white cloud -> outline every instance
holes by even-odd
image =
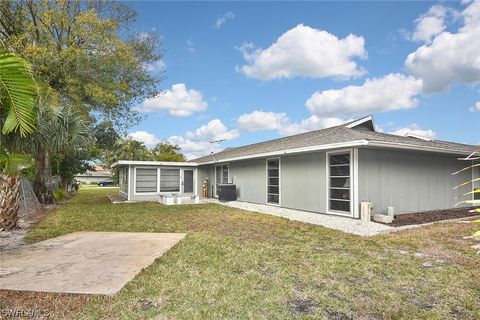
[[[480,101],[477,101],[473,107],[469,108],[469,111],[472,112],[480,112]]]
[[[280,128],[288,122],[287,114],[285,113],[265,112],[261,110],[257,110],[248,114],[244,114],[239,117],[237,122],[240,129],[251,132],[265,130],[275,130]]]
[[[214,119],[192,132],[187,132],[186,137],[192,140],[204,141],[229,140],[235,139],[240,135],[237,129],[230,130],[224,125],[220,119]]]
[[[255,49],[251,43],[247,43],[238,48],[243,54],[247,64],[236,68],[249,77],[264,80],[269,80],[299,76],[315,78],[330,77],[346,77],[359,76],[365,73],[363,69],[358,67],[353,58],[367,58],[367,53],[364,46],[364,38],[351,34],[344,38],[340,39],[328,32],[300,24],[284,33],[267,49]]]
[[[446,29],[445,20],[447,12],[446,8],[440,5],[436,5],[431,7],[427,13],[421,16],[415,20],[416,29],[412,35],[410,40],[417,41],[422,41],[427,43],[431,42],[432,38],[437,35],[443,32]]]
[[[147,99],[134,110],[145,112],[169,112],[170,115],[175,116],[189,116],[195,112],[198,112],[206,110],[208,106],[207,102],[203,100],[203,96],[199,91],[192,89],[187,89],[185,83],[179,83],[172,85],[171,89],[167,90],[163,93],[158,95],[155,97]]]
[[[412,124],[406,127],[397,129],[388,133],[401,136],[407,136],[405,135],[412,134],[418,136],[419,136],[430,139],[435,139],[436,135],[436,133],[430,129],[426,130],[422,129],[421,127],[416,124]]]
[[[221,150],[217,144],[212,144],[208,142],[204,141],[193,141],[185,138],[181,136],[172,136],[167,139],[170,143],[177,145],[181,148],[181,152],[185,155],[185,157],[189,160],[203,156],[207,155],[212,152],[217,152]]]
[[[409,54],[405,62],[406,69],[416,77],[423,80],[424,88],[424,92],[429,94],[448,90],[452,84],[457,82],[472,83],[476,83],[480,81],[480,47],[479,43],[480,35],[480,1],[478,0],[469,4],[459,15],[463,20],[463,26],[458,29],[456,33],[445,31],[434,37],[430,44],[426,44],[420,47],[414,52]]]
[[[127,134],[127,137],[144,143],[148,148],[152,147],[161,142],[161,140],[157,138],[152,134],[145,131],[136,131]]]
[[[150,72],[163,71],[166,69],[166,63],[162,60],[161,60],[151,63],[145,65],[146,70]]]
[[[417,95],[421,93],[422,87],[422,82],[410,76],[406,76],[402,74],[390,74],[381,78],[376,78],[368,79],[360,86],[348,86],[341,89],[335,89],[319,92],[315,92],[306,102],[306,106],[311,113],[323,117],[329,116],[352,115],[412,108],[416,107],[418,103]]]
[[[219,119],[215,119],[204,125],[192,132],[186,132],[186,138],[181,136],[173,136],[167,139],[171,143],[179,145],[188,160],[207,155],[212,152],[217,152],[221,150],[219,146],[221,143],[212,143],[213,141],[224,140],[231,140],[236,138],[240,135],[237,129],[229,130]]]
[[[220,15],[218,16],[214,26],[214,28],[218,29],[222,26],[228,21],[226,20],[230,20],[234,19],[235,16],[233,12],[232,12],[229,11],[222,15]]]
[[[317,115],[313,115],[308,118],[304,119],[299,122],[290,123],[278,129],[278,133],[283,136],[288,136],[302,133],[310,131],[318,130],[330,127],[339,125],[346,122],[346,121],[339,118],[331,117],[324,118],[316,116]]]

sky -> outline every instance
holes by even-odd
[[[149,147],[163,140],[179,145],[190,159],[229,147],[234,147],[332,126],[368,115],[373,115],[378,131],[402,135],[413,134],[435,139],[480,145],[480,0],[457,2],[184,2],[130,2],[139,14],[135,27],[139,32],[155,32],[162,40],[163,59],[159,62],[145,67],[148,72],[161,74],[166,78],[159,85],[160,95],[146,100],[133,107],[145,117],[141,123],[129,129],[129,137],[142,141]]]

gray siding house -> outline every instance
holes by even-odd
[[[236,185],[238,200],[320,213],[359,218],[360,202],[367,201],[373,205],[372,214],[385,214],[388,207],[394,207],[396,214],[452,208],[458,203],[473,196],[466,193],[480,187],[480,183],[470,183],[459,188],[454,187],[475,177],[480,177],[480,167],[474,167],[455,175],[451,174],[472,163],[458,160],[473,153],[477,146],[433,140],[412,136],[402,137],[375,131],[374,119],[370,116],[343,125],[235,148],[231,148],[185,163],[169,163],[180,170],[176,177],[180,186],[173,190],[162,189],[162,180],[167,178],[161,173],[165,163],[119,161],[114,166],[120,168],[121,177],[128,177],[125,182],[131,187],[121,187],[123,194],[131,200],[157,200],[165,192],[177,192],[179,196],[185,196],[185,177],[182,173],[186,166],[193,171],[194,190],[191,194],[197,198],[207,177],[210,184],[207,196],[216,197],[218,184],[231,183]],[[149,185],[148,191],[139,187],[148,179]],[[153,170],[146,172],[140,169],[157,167],[156,178]]]

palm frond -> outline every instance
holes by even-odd
[[[0,86],[1,94],[4,98],[2,103],[1,108],[6,110],[7,116],[2,129],[2,133],[6,134],[14,131],[19,130],[21,136],[24,137],[35,130],[36,117],[37,97],[36,85],[31,73],[31,67],[26,61],[0,48]]]
[[[22,154],[10,153],[0,150],[0,170],[5,172],[8,176],[15,176],[19,175],[22,170],[27,168],[32,165],[32,159],[26,155]]]

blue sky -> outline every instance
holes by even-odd
[[[159,86],[165,92],[159,97],[145,101],[136,107],[146,119],[130,130],[130,136],[151,145],[163,139],[179,144],[190,158],[228,147],[257,142],[334,125],[372,113],[380,130],[403,135],[409,133],[428,136],[437,139],[476,144],[480,143],[480,6],[478,2],[304,2],[242,2],[131,2],[140,15],[135,27],[140,31],[155,31],[162,37],[164,51],[163,63],[147,67],[152,72],[164,72],[166,78]],[[227,141],[217,144],[208,142],[221,139]]]

